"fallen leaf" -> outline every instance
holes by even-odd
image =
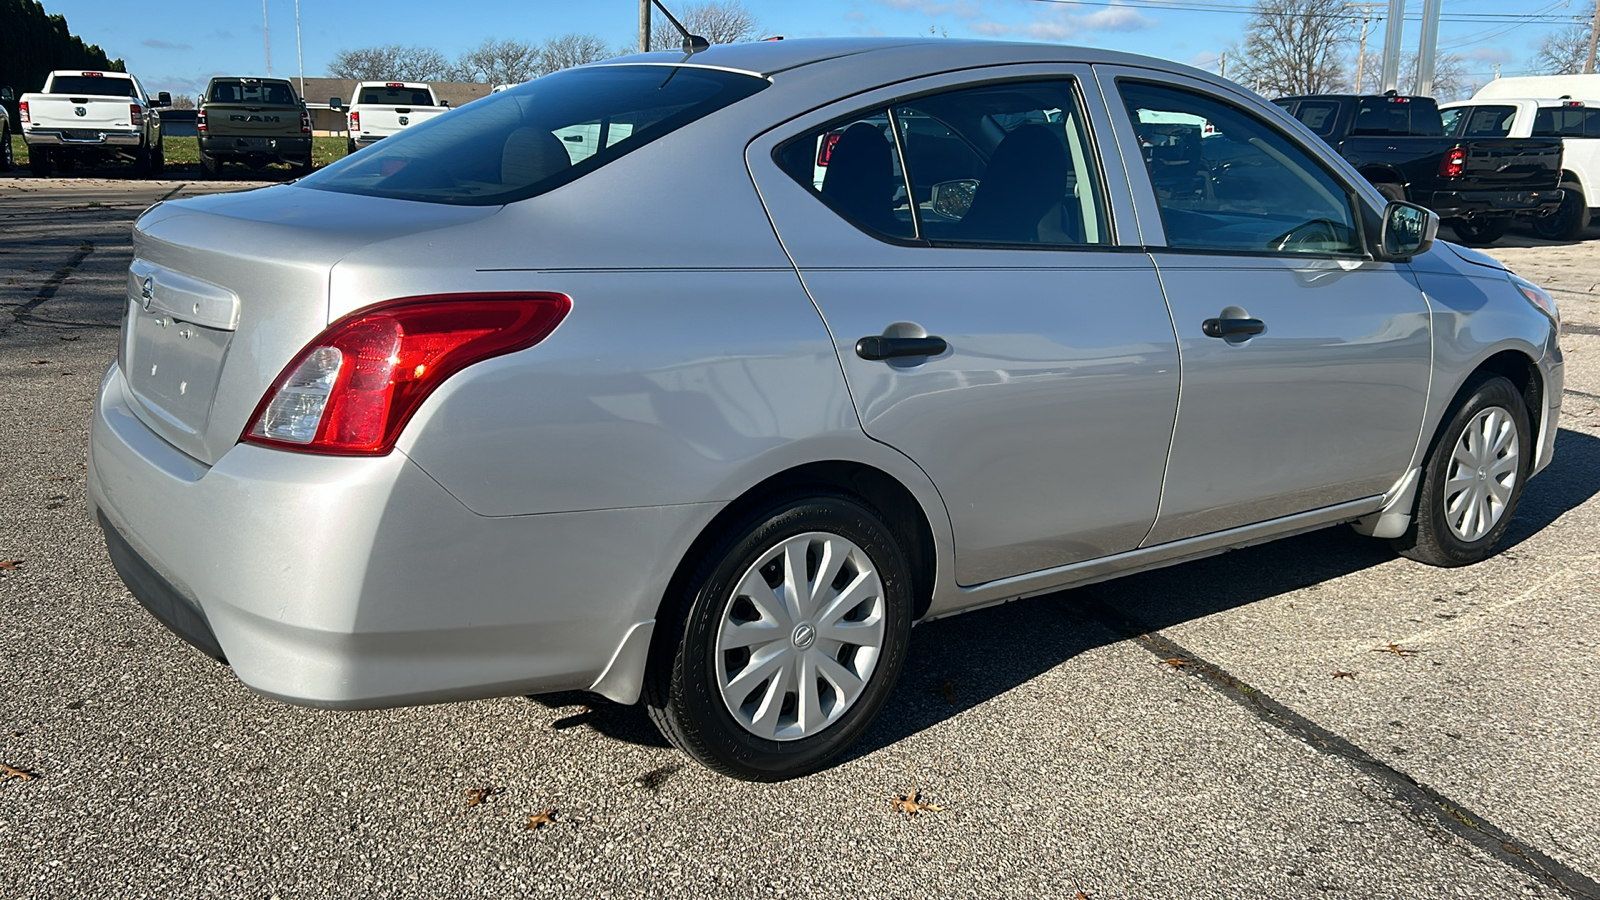
[[[924,811],[943,811],[944,807],[926,803],[921,800],[919,790],[914,790],[910,794],[897,796],[892,802],[895,809],[906,813],[908,817],[914,817]]]
[[[1355,680],[1355,673],[1350,671],[1336,670],[1331,677],[1335,679],[1346,679]]]
[[[48,364],[49,361],[44,359],[36,359],[38,360],[33,360],[28,364],[35,365],[43,365]]]
[[[486,802],[489,797],[496,794],[503,793],[504,788],[483,787],[481,788],[471,789],[464,792],[467,798],[466,807],[472,807]]]
[[[1162,663],[1174,670],[1178,670],[1192,665],[1189,661],[1179,657],[1162,659]]]
[[[1388,642],[1385,647],[1373,648],[1372,652],[1382,652],[1391,653],[1402,658],[1415,655],[1420,651],[1413,649],[1400,647],[1393,642]]]
[[[14,560],[0,560],[0,570],[16,570],[25,563],[25,559],[18,559]]]
[[[553,807],[535,815],[528,815],[528,821],[524,828],[528,830],[535,830],[545,825],[551,825],[555,824],[555,815],[556,811]]]
[[[39,776],[35,773],[27,770],[12,767],[6,764],[0,763],[0,782],[8,781],[14,778],[21,781],[33,780]]]
[[[951,705],[956,705],[957,701],[956,692],[957,684],[954,680],[946,679],[940,686],[930,689],[930,693],[940,694]]]

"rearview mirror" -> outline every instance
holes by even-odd
[[[343,110],[343,105],[342,98],[336,96],[329,99],[329,106],[332,110],[339,111]]]
[[[1436,237],[1440,221],[1437,214],[1423,207],[1401,201],[1391,201],[1385,209],[1379,243],[1380,257],[1386,259],[1405,259],[1427,251]]]

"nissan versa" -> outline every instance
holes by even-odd
[[[1095,50],[984,42],[869,39],[770,42],[637,56],[549,75],[446,113],[290,185],[160,203],[137,221],[119,354],[98,390],[90,462],[92,506],[120,575],[144,607],[255,690],[299,705],[362,708],[580,689],[646,707],[668,739],[705,765],[741,779],[781,780],[820,769],[873,721],[904,665],[912,623],[1344,522],[1429,565],[1468,565],[1494,551],[1528,478],[1550,463],[1562,393],[1558,314],[1548,294],[1483,255],[1437,240],[1431,211],[1385,199],[1293,117],[1230,83],[1172,63]]]

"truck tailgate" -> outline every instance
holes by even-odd
[[[107,129],[129,130],[133,128],[130,112],[134,102],[125,96],[76,96],[35,94],[28,96],[31,125],[28,130],[36,128],[74,130],[90,132]]]
[[[1562,157],[1562,146],[1559,140],[1525,139],[1477,139],[1463,142],[1462,147],[1466,151],[1462,182],[1485,189],[1554,189],[1559,186]]]

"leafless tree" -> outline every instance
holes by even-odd
[[[540,48],[537,68],[538,74],[544,75],[575,66],[612,57],[614,52],[599,38],[589,34],[572,33],[547,40]]]
[[[1581,73],[1588,57],[1590,27],[1582,25],[1572,25],[1547,35],[1540,44],[1532,64],[1533,69],[1539,73],[1552,75]]]
[[[329,76],[361,81],[393,79],[418,82],[444,81],[450,77],[452,67],[447,59],[436,49],[418,46],[387,45],[383,46],[338,51],[328,68]]]
[[[1436,55],[1434,80],[1431,96],[1442,102],[1466,98],[1470,94],[1474,85],[1468,71],[1468,61],[1458,54],[1445,53]],[[1358,93],[1379,93],[1382,89],[1382,52],[1368,50],[1361,66],[1361,84],[1354,87]],[[1415,94],[1418,74],[1418,54],[1411,52],[1401,54],[1397,92],[1403,95]]]
[[[177,110],[188,110],[197,108],[195,98],[188,95],[179,94],[175,94],[172,98],[171,108]]]
[[[514,84],[531,80],[540,74],[539,62],[541,54],[539,48],[529,42],[507,39],[497,40],[490,37],[477,47],[465,52],[457,59],[452,76],[455,80],[492,84]]]
[[[756,17],[743,3],[721,0],[684,6],[681,10],[674,9],[674,14],[689,32],[704,37],[712,44],[733,43],[752,40],[761,35],[761,28]],[[651,18],[651,50],[676,50],[682,47],[682,37],[659,12]]]
[[[1357,19],[1343,0],[1258,0],[1253,17],[1247,27],[1243,46],[1229,52],[1229,77],[1269,97],[1330,92],[1345,84],[1344,55],[1354,36]]]

